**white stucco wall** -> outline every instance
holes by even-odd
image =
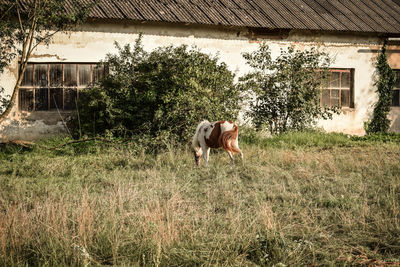
[[[230,69],[239,76],[246,73],[250,70],[241,53],[256,50],[261,37],[256,40],[248,38],[249,34],[246,29],[181,25],[136,24],[129,22],[108,22],[93,22],[82,27],[78,30],[68,34],[59,34],[55,36],[49,46],[39,46],[32,57],[31,62],[97,62],[103,59],[107,53],[116,52],[114,44],[115,40],[122,45],[134,42],[139,33],[143,33],[143,43],[146,50],[151,50],[160,46],[177,45],[185,44],[198,46],[203,52],[214,54],[218,53],[222,62],[226,62]],[[364,134],[363,125],[372,110],[371,106],[376,100],[373,84],[374,64],[377,53],[373,50],[379,50],[379,39],[374,37],[330,34],[314,34],[298,32],[293,32],[281,40],[278,35],[263,39],[270,45],[273,56],[278,56],[281,47],[293,45],[299,48],[309,48],[315,45],[335,58],[332,68],[355,68],[354,98],[355,108],[347,109],[341,114],[328,121],[321,121],[318,125],[328,131],[334,131],[360,135]],[[63,132],[64,128],[58,113],[43,112],[19,113],[17,105],[11,115],[0,127],[0,139],[33,139]],[[0,85],[6,88],[6,93],[11,95],[16,79],[16,60],[5,73],[0,76]],[[391,116],[395,124],[391,129],[400,131],[400,110],[393,110]],[[400,68],[399,55],[390,55],[391,64],[396,68]]]

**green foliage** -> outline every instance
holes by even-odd
[[[8,37],[13,34],[13,27],[11,27],[7,21],[0,20],[0,74],[4,72],[5,67],[15,58],[16,54],[14,50],[15,43],[14,39]],[[1,9],[1,3],[0,5],[0,13],[4,12]]]
[[[0,86],[0,114],[2,114],[5,109],[6,109],[9,104],[9,97],[11,96],[7,95],[4,95],[5,88],[4,90],[4,88]]]
[[[393,143],[400,143],[400,134],[398,133],[383,133],[380,132],[376,133],[369,133],[368,135],[362,136],[352,136],[351,139],[355,141],[363,141],[374,142]]]
[[[225,63],[219,63],[218,57],[205,54],[196,49],[185,46],[160,48],[148,53],[144,51],[139,37],[132,49],[129,44],[121,48],[117,43],[118,54],[108,54],[103,63],[109,68],[109,73],[99,85],[81,92],[78,102],[78,112],[73,119],[72,127],[77,135],[81,133],[87,135],[105,134],[110,133],[115,136],[126,136],[139,135],[158,139],[155,143],[170,143],[172,139],[178,142],[187,141],[193,133],[198,122],[204,119],[215,120],[223,118],[234,120],[240,108],[239,102],[240,94],[233,82],[234,76],[228,69]]]
[[[371,121],[367,122],[365,125],[365,129],[367,134],[378,133],[384,133],[388,131],[390,126],[390,121],[387,117],[390,111],[390,107],[392,99],[393,89],[396,79],[394,71],[392,70],[387,61],[386,50],[386,39],[379,54],[377,59],[376,66],[378,75],[378,79],[375,84],[376,88],[377,86],[376,92],[378,95],[378,100],[375,104],[373,113]]]
[[[281,53],[274,61],[271,57],[271,52],[267,44],[262,43],[257,51],[250,53],[245,53],[244,57],[249,65],[254,69],[251,73],[241,78],[242,86],[251,92],[255,99],[250,102],[250,111],[248,115],[257,128],[261,129],[267,127],[272,134],[285,132],[289,130],[302,130],[314,126],[317,118],[321,117],[325,119],[330,118],[334,112],[338,112],[338,108],[322,108],[320,105],[320,90],[322,82],[326,79],[328,74],[327,70],[331,62],[331,58],[325,53],[319,52],[314,48],[305,51],[295,50],[292,46],[286,50],[281,49]]]

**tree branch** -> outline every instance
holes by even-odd
[[[25,30],[23,26],[22,20],[20,12],[20,4],[18,0],[17,1],[16,3],[17,7],[17,12],[19,24],[24,37],[25,39],[25,34],[26,34]]]
[[[4,12],[2,16],[1,15],[0,20],[2,20],[8,12],[12,9],[15,4],[12,4],[8,9],[8,10]]]
[[[35,13],[34,17],[32,21],[32,25],[30,31],[29,38],[27,41],[29,40],[29,45],[27,51],[27,52],[25,59],[27,61],[23,63],[26,65],[29,59],[32,52],[32,46],[36,30],[37,26],[37,19],[36,15],[37,9],[37,1],[35,1],[35,8],[34,13]]]
[[[46,34],[44,38],[43,39],[43,40],[50,39],[57,33],[61,31],[62,30],[58,30],[54,31],[54,32],[50,34]],[[31,52],[33,52],[33,51],[36,47],[42,43],[43,42],[36,42],[36,44],[32,47]]]

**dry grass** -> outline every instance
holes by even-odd
[[[274,146],[266,143],[242,144],[246,162],[238,162],[234,168],[230,168],[228,156],[222,153],[212,154],[210,168],[195,168],[190,151],[172,149],[157,156],[139,152],[128,146],[92,144],[82,149],[76,144],[59,151],[47,150],[37,147],[32,151],[1,150],[0,159],[0,265],[131,265],[178,266],[211,265],[232,266],[267,265],[299,265],[380,264],[400,261],[400,145],[377,143],[323,146]]]

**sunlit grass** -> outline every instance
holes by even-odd
[[[31,149],[10,146],[0,148],[0,265],[140,265],[171,266],[216,265],[240,266],[259,265],[310,265],[367,264],[374,261],[380,263],[400,261],[400,145],[396,142],[382,142],[355,140],[345,135],[313,133],[294,133],[269,139],[243,132],[240,145],[245,155],[244,161],[236,160],[236,165],[231,168],[228,156],[221,151],[210,154],[210,168],[196,168],[191,153],[186,147],[172,148],[158,154],[146,153],[135,144],[117,144],[94,141],[58,147],[67,140],[45,140]]]

